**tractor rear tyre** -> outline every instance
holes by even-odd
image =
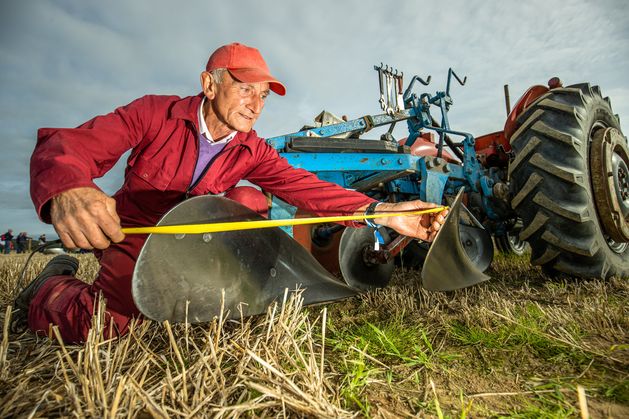
[[[524,222],[519,239],[528,241],[531,247],[531,264],[542,266],[545,272],[559,272],[573,276],[594,278],[629,277],[629,227],[627,220],[629,213],[628,148],[626,139],[622,136],[618,117],[614,115],[608,98],[603,98],[597,85],[579,84],[563,88],[553,89],[539,98],[518,117],[519,128],[512,136],[511,143],[515,156],[509,167],[513,193],[511,205]]]

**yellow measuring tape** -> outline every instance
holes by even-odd
[[[368,215],[336,216],[270,220],[239,221],[202,224],[175,225],[169,226],[139,227],[122,228],[123,234],[196,234],[220,232],[266,228],[324,223],[332,222],[353,221],[383,217],[408,216],[436,213],[448,208],[444,206],[422,210],[414,211],[387,213],[379,213]]]

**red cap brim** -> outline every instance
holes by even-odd
[[[232,76],[239,81],[247,83],[257,83],[268,82],[269,84],[270,90],[279,95],[284,96],[286,92],[285,86],[270,74],[263,71],[258,68],[241,68],[235,69],[227,68]]]

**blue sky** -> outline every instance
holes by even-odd
[[[395,66],[408,75],[432,75],[433,81],[426,91],[444,90],[448,67],[469,78],[466,86],[451,89],[455,104],[449,116],[453,128],[479,135],[501,129],[505,118],[503,84],[509,84],[513,102],[529,85],[544,84],[551,76],[559,76],[566,84],[588,82],[600,85],[621,118],[625,134],[629,128],[629,2],[625,0],[573,1],[383,1],[209,1],[44,1],[0,1],[0,118],[2,151],[0,155],[0,230],[26,231],[34,236],[55,231],[38,220],[29,196],[28,166],[38,127],[72,127],[145,94],[195,95],[199,90],[198,78],[210,53],[220,45],[236,41],[260,48],[274,74],[288,87],[286,97],[271,97],[255,129],[265,138],[298,130],[323,109],[352,118],[379,112],[377,77],[372,65],[382,62]],[[119,188],[124,164],[122,160],[109,175],[97,182],[110,195]]]

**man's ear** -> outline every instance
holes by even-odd
[[[217,84],[215,82],[211,73],[206,71],[202,72],[200,77],[202,90],[204,94],[208,100],[213,100],[216,95]]]

